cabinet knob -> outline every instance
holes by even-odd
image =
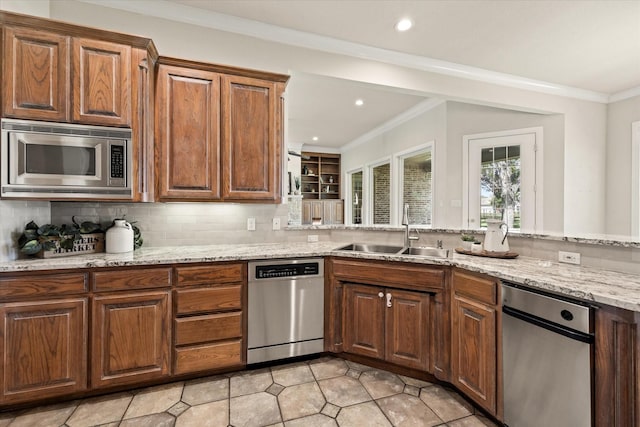
[[[383,298],[384,297],[384,293],[383,292],[379,292],[378,294],[379,298]]]

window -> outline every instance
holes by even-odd
[[[350,224],[363,224],[363,171],[360,170],[352,172],[348,173],[348,183],[349,189],[348,193],[350,196],[348,216],[350,217]]]
[[[409,223],[413,225],[421,225],[432,226],[433,202],[432,160],[432,144],[428,144],[427,147],[404,154],[399,157],[399,163],[400,183],[399,196],[398,217],[402,219],[402,211],[404,204],[409,204]]]
[[[372,205],[371,209],[372,215],[372,224],[391,224],[391,166],[389,161],[370,168],[371,174],[370,182],[371,182],[371,198]]]
[[[462,169],[468,173],[464,211],[463,227],[470,229],[486,228],[486,220],[491,218],[504,220],[511,230],[518,231],[534,232],[541,229],[542,196],[537,191],[542,174],[535,172],[541,169],[541,158],[542,128],[534,128],[487,134],[464,136],[465,167]]]

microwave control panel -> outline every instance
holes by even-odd
[[[118,144],[110,144],[110,177],[113,179],[125,179],[125,146]]]

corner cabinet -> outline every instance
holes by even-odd
[[[486,276],[469,273],[455,268],[452,272],[452,289],[453,293],[451,313],[452,321],[452,346],[451,359],[452,383],[466,395],[493,415],[500,418],[498,401],[500,362],[501,358],[498,343],[500,315],[499,304],[500,285],[496,279]]]
[[[248,201],[279,202],[281,197],[282,145],[282,95],[288,76],[272,74],[161,57],[157,73],[156,122],[158,172],[158,198],[162,201],[181,200],[190,201]]]

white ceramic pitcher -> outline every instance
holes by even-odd
[[[124,253],[134,251],[134,233],[131,225],[123,219],[116,219],[113,226],[106,231],[106,253]]]
[[[485,236],[483,247],[485,251],[500,253],[505,253],[509,251],[509,245],[507,240],[508,230],[508,225],[501,220],[491,219],[487,219],[487,229]]]

